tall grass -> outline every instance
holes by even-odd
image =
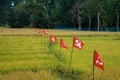
[[[23,71],[15,72],[11,72],[7,74],[1,74],[0,76],[0,80],[60,80],[60,79],[57,75],[52,73],[51,71],[46,70],[42,70],[37,72],[29,71]]]
[[[44,45],[42,41],[39,37],[29,36],[1,36],[0,39],[1,39],[0,44],[0,59],[1,63],[0,68],[0,72],[7,72],[11,70],[15,70],[34,69],[32,70],[42,67],[50,67],[48,66],[52,64],[50,63],[56,63],[57,61],[53,54],[48,54],[44,53],[44,49],[43,45]],[[54,65],[55,64],[51,65],[54,66]]]
[[[83,50],[79,50],[75,48],[73,48],[73,55],[72,66],[73,72],[77,74],[77,73],[81,72],[83,74],[81,74],[77,76],[78,79],[87,80],[92,80],[92,76],[93,70],[92,72],[93,64],[93,54],[94,50],[97,50],[100,55],[103,59],[105,64],[105,70],[104,72],[98,68],[96,66],[95,69],[95,80],[118,80],[120,79],[119,75],[120,77],[120,71],[118,71],[120,68],[120,63],[118,62],[120,57],[120,52],[119,54],[120,48],[119,50],[120,42],[120,36],[92,36],[88,37],[84,36],[80,37],[82,36],[76,36],[84,42],[84,45]],[[68,50],[64,49],[62,49],[62,54],[66,60],[67,61],[67,65],[70,65],[70,60],[72,45],[73,41],[73,37],[63,37],[67,44],[68,44],[69,48]],[[54,49],[59,51],[59,44],[57,44],[58,47],[55,46]],[[78,77],[79,76],[79,79]]]
[[[120,56],[120,48],[119,50],[120,42],[120,33],[118,32],[84,32],[76,31],[48,30],[49,34],[57,36],[57,42],[58,43],[54,44],[49,43],[49,36],[46,36],[44,42],[44,38],[39,36],[37,32],[35,32],[35,29],[4,29],[4,28],[0,30],[0,79],[3,80],[17,80],[21,79],[26,80],[61,80],[59,79],[66,80],[92,80],[93,54],[94,48],[98,52],[103,59],[105,64],[105,71],[100,70],[99,68],[95,67],[95,80],[119,80],[120,78],[120,70],[119,72],[120,66],[119,60]],[[69,69],[71,52],[73,40],[73,36],[76,36],[84,42],[84,45],[83,50],[79,50],[73,47],[72,73]],[[59,41],[61,37],[67,44],[69,48],[67,49],[62,48],[61,53],[60,55],[60,48],[59,43]],[[27,75],[28,77],[25,76]]]

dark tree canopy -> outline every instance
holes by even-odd
[[[2,26],[14,28],[33,27],[34,28],[52,28],[55,26],[66,26],[66,28],[77,28],[82,29],[87,28],[85,29],[91,30],[91,28],[97,28],[98,24],[98,16],[99,18],[99,25],[101,30],[107,30],[110,28],[115,28],[118,30],[119,30],[120,22],[120,0],[0,0],[0,26]],[[99,12],[99,17],[98,15]]]

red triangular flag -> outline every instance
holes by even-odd
[[[98,52],[94,51],[94,65],[95,65],[104,71],[104,63],[102,59],[99,55]]]
[[[37,32],[38,32],[39,36],[42,36],[43,35],[43,31],[39,29],[34,30]]]
[[[50,36],[50,40],[54,43],[56,43],[57,39],[55,36]]]
[[[38,32],[39,30],[40,29],[35,29],[35,32]]]
[[[74,40],[73,45],[76,49],[77,48],[81,50],[83,47],[84,43],[80,40],[78,38],[74,37]]]
[[[42,30],[39,30],[38,32],[41,37],[43,34]]]
[[[68,49],[68,47],[66,43],[61,39],[60,40],[60,46],[64,48]]]
[[[43,33],[46,35],[48,35],[48,32],[44,29],[43,28]]]

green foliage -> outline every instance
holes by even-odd
[[[50,28],[54,26],[70,26],[77,27],[88,28],[88,24],[89,26],[89,28],[95,28],[97,24],[97,13],[100,12],[100,22],[101,26],[100,27],[104,29],[104,28],[115,27],[116,25],[117,14],[116,10],[118,10],[118,14],[120,14],[120,1],[118,0],[13,0],[1,0],[0,5],[0,24],[1,26],[5,26],[5,24],[7,24],[12,27],[19,28],[27,26],[35,27],[40,28]]]
[[[30,24],[29,19],[30,15],[28,13],[25,9],[26,6],[22,4],[20,4],[16,6],[14,10],[14,12],[15,16],[14,14],[15,17],[14,22],[10,25],[14,28],[14,27],[21,28]],[[12,19],[12,16],[11,17]],[[13,25],[14,26],[12,26],[12,25]]]

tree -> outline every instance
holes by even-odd
[[[46,24],[47,28],[50,28],[51,24],[51,16],[52,12],[54,9],[53,10],[54,6],[53,8],[54,4],[54,0],[43,0],[44,14],[45,12],[44,17],[46,21],[47,26]],[[57,0],[55,0],[55,1],[56,1]],[[53,17],[53,16],[52,15],[52,17]]]
[[[50,20],[53,22],[51,22],[53,26],[56,26],[61,24],[60,16],[61,14],[61,4],[60,0],[54,0],[53,3],[53,8],[51,10],[51,15]]]
[[[60,12],[61,16],[60,14],[61,17],[60,18],[62,25],[67,26],[71,26],[72,24],[71,19],[72,17],[70,12],[71,8],[75,5],[75,1],[77,0],[61,0],[61,8]]]
[[[117,20],[116,21],[117,27],[117,31],[119,31],[120,18],[120,1],[118,0],[116,0],[115,4],[116,10]]]
[[[119,22],[120,14],[120,1],[118,0],[1,0],[0,3],[0,25],[5,26],[6,24],[11,26],[12,27],[18,27],[23,28],[21,27],[27,26],[41,28],[52,28],[52,26],[68,26],[69,29],[69,26],[74,26],[72,27],[77,28],[80,30],[83,28],[88,28],[89,31],[91,27],[96,27],[98,22],[98,32],[100,29],[104,29],[107,30],[112,27],[116,29],[116,25],[117,27],[117,31],[119,30],[120,20]],[[97,20],[98,17],[98,21]]]
[[[120,20],[119,22],[120,9],[120,1],[118,0],[107,0],[107,9],[106,9],[108,17],[107,22],[108,20],[108,26],[110,26],[118,30],[116,31],[119,31],[119,24]]]
[[[105,3],[106,5],[106,1],[100,0],[98,3],[97,7],[98,15],[98,32],[100,28],[101,28],[101,29],[106,27],[107,25],[107,19],[106,8]]]
[[[95,16],[96,10],[96,8],[97,4],[96,6],[97,2],[96,0],[86,0],[85,2],[84,0],[83,6],[84,10],[84,14],[88,17],[89,22],[89,26],[88,30],[90,30],[92,22],[92,17]],[[94,5],[93,6],[93,4],[94,4]]]
[[[76,20],[77,24],[78,28],[80,31],[82,27],[81,16],[82,11],[83,7],[82,2],[83,4],[84,0],[76,0],[74,3],[74,4],[71,9],[72,9],[71,12],[71,13],[73,16],[72,20],[75,19],[75,21],[72,22],[75,22]]]
[[[11,18],[10,20],[12,20],[12,22],[10,21],[11,22],[10,24],[12,28],[18,27],[17,28],[21,28],[28,25],[31,23],[29,22],[29,17],[31,16],[28,14],[28,12],[26,12],[26,10],[25,10],[25,5],[24,4],[20,4],[18,5],[14,8],[13,14],[14,14],[14,19],[13,16]],[[13,19],[13,20],[12,20]]]
[[[8,16],[11,10],[11,2],[10,4],[11,0],[1,0],[0,3],[0,25],[5,26],[7,23],[8,25]]]

